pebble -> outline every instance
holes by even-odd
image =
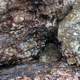
[[[16,78],[16,80],[32,80],[30,77],[24,76],[20,78]]]
[[[69,65],[73,65],[77,63],[76,59],[74,58],[71,58],[67,59],[67,61]]]

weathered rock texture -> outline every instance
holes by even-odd
[[[19,63],[19,62],[23,61],[28,61],[32,59],[33,57],[38,58],[38,53],[41,49],[41,48],[45,47],[45,44],[48,43],[53,43],[58,49],[58,46],[59,42],[57,38],[58,26],[59,21],[63,19],[69,12],[72,8],[72,7],[74,0],[0,0],[0,65],[7,64],[13,64],[17,62]]]
[[[78,63],[79,66],[80,64],[80,1],[78,0],[77,0],[75,5],[74,5],[73,9],[70,14],[67,15],[64,20],[60,23],[59,32],[59,39],[64,42],[63,43],[64,56],[66,53],[69,53],[69,55],[72,55],[72,53],[75,57],[77,61],[78,62],[74,61],[74,60],[71,56],[71,59],[69,58],[71,61],[72,62],[68,61],[71,63],[69,64]]]

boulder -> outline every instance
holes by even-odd
[[[59,21],[61,21],[70,11],[71,10],[74,3],[74,0],[0,0],[0,33],[0,42],[1,46],[0,51],[0,65],[6,64],[10,64],[10,65],[15,63],[24,62],[28,62],[34,58],[38,59],[37,58],[39,57],[38,54],[41,49],[47,45],[45,44],[51,43],[57,46],[57,47],[59,46],[58,44],[59,42],[57,38],[58,31],[58,27]]]
[[[78,65],[80,65],[80,4],[79,0],[77,0],[75,5],[73,6],[73,10],[67,15],[63,21],[61,21],[61,23],[59,25],[59,33],[58,31],[59,36],[58,34],[59,40],[60,40],[64,43],[63,44],[62,48],[64,52],[64,54],[65,56],[68,52],[70,56],[71,55],[73,54],[77,60],[78,61],[76,62],[75,60],[76,64],[78,62]],[[69,57],[68,55],[67,59]]]

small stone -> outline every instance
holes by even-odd
[[[72,34],[75,36],[79,35],[75,32]]]
[[[25,57],[30,57],[31,56],[31,52],[29,51],[25,52],[24,51]]]
[[[69,65],[73,65],[77,63],[76,59],[73,57],[69,58],[68,57],[67,61]]]
[[[10,56],[16,55],[17,53],[16,49],[9,47],[10,48],[6,48],[4,51],[4,54],[6,54]]]
[[[51,74],[54,75],[57,73],[57,69],[56,68],[52,68],[54,69],[51,69]]]
[[[30,77],[24,76],[20,78],[16,78],[16,80],[32,80]]]
[[[52,79],[52,76],[48,74],[45,76],[45,80],[49,80]]]
[[[24,19],[24,18],[18,15],[15,17],[14,16],[14,21],[17,23],[19,23],[23,21]]]
[[[7,7],[6,9],[8,2],[8,0],[0,0],[0,13],[2,13],[6,11],[7,11]]]
[[[35,80],[41,80],[39,76],[38,76],[33,79]]]
[[[44,77],[45,75],[40,74],[38,75],[33,79],[36,80],[44,80]]]

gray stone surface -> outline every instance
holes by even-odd
[[[77,60],[80,66],[80,4],[79,0],[77,0],[73,8],[74,9],[70,12],[71,13],[67,15],[64,20],[60,23],[59,27],[59,31],[58,35],[59,33],[59,38],[63,43],[63,47],[64,53],[68,52],[71,53],[71,52],[75,55],[76,55]]]

